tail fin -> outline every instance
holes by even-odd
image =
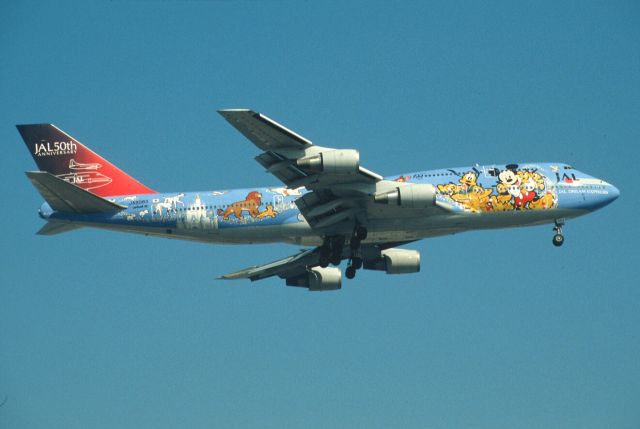
[[[35,124],[33,125],[17,125],[18,130],[30,151],[40,171],[46,171],[80,188],[102,197],[136,194],[148,194],[156,192],[142,184],[52,124]]]
[[[27,172],[26,174],[36,188],[53,210],[66,213],[92,214],[93,213],[110,213],[120,211],[127,207],[122,206],[95,195],[72,184],[47,172]]]

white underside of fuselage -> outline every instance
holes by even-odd
[[[468,231],[530,226],[553,223],[555,220],[572,218],[588,213],[588,210],[570,209],[552,209],[541,211],[519,211],[484,213],[432,214],[418,213],[414,216],[407,215],[401,218],[389,218],[371,219],[368,225],[368,236],[364,243],[377,244],[405,242]],[[322,235],[312,229],[303,221],[280,225],[245,226],[240,228],[231,228],[221,229],[199,223],[187,224],[180,227],[165,228],[167,227],[118,224],[107,224],[92,222],[72,222],[78,226],[82,226],[161,237],[209,243],[232,244],[273,243],[277,242],[308,246],[317,246],[322,244]]]

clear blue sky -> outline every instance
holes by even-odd
[[[256,427],[355,428],[638,428],[640,424],[640,287],[638,170],[640,157],[640,7],[638,1],[576,2],[472,2],[410,3],[262,1],[178,2],[12,2],[0,4],[0,124],[3,215],[0,251],[0,371],[0,428]],[[620,187],[622,197],[601,211],[567,223],[565,247],[553,248],[551,227],[469,233],[423,241],[412,246],[423,253],[422,273],[396,277],[365,271],[337,293],[316,294],[283,286],[282,281],[224,283],[213,280],[217,275],[295,252],[295,246],[215,246],[82,229],[56,238],[33,235],[43,225],[36,212],[42,200],[22,172],[36,168],[13,124],[52,121],[151,187],[165,191],[219,189],[278,183],[253,160],[258,151],[214,112],[216,108],[247,107],[260,110],[321,145],[360,149],[364,166],[384,174],[461,165],[526,161],[564,161]]]

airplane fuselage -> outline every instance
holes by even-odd
[[[471,230],[536,225],[579,216],[600,208],[617,198],[619,192],[613,185],[574,169],[564,163],[526,163],[520,164],[477,166],[423,171],[392,176],[385,178],[392,181],[434,185],[436,192],[435,206],[426,208],[387,207],[380,216],[376,215],[376,202],[367,202],[371,205],[366,225],[369,232],[366,242],[385,243],[397,243]],[[282,242],[303,245],[320,245],[323,241],[320,230],[311,228],[294,202],[308,191],[304,188],[290,189],[279,186],[218,191],[180,192],[118,196],[106,199],[126,207],[117,213],[81,214],[56,212],[45,202],[40,210],[40,215],[49,221],[70,222],[80,225],[173,238],[215,243],[257,243]]]

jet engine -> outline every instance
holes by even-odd
[[[353,174],[358,172],[360,160],[358,151],[351,149],[345,149],[343,150],[329,150],[316,155],[299,159],[296,163],[297,166],[305,170],[313,172],[321,172],[335,174]]]
[[[386,271],[387,274],[398,274],[415,273],[420,271],[420,252],[413,250],[392,248],[381,251],[381,257],[376,259],[366,260],[363,263],[363,269]]]
[[[299,276],[287,278],[285,283],[289,286],[307,287],[311,291],[328,291],[341,289],[341,273],[340,269],[331,267],[324,268],[320,267],[312,267],[304,274]]]
[[[407,185],[397,187],[391,191],[375,195],[374,199],[376,203],[394,205],[407,208],[415,208],[415,209],[431,207],[435,205],[436,189],[434,185],[428,184],[407,184]]]

